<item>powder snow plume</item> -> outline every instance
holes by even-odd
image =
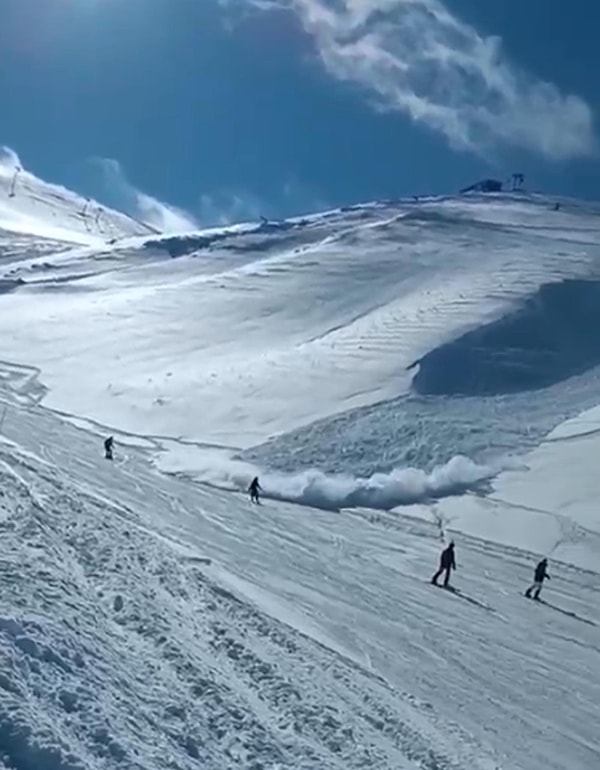
[[[361,507],[382,510],[390,510],[398,506],[415,504],[480,490],[501,472],[515,467],[514,462],[508,459],[489,465],[481,465],[462,455],[456,455],[446,463],[435,467],[429,472],[413,467],[396,468],[387,473],[375,473],[368,477],[354,476],[350,474],[328,474],[318,469],[308,469],[295,473],[281,473],[262,469],[238,459],[209,454],[203,461],[194,463],[188,474],[201,483],[224,489],[246,491],[253,476],[259,476],[264,498],[296,503],[309,507],[335,511],[345,508]]]

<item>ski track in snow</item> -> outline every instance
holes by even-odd
[[[431,707],[400,691],[372,671],[296,629],[269,616],[211,579],[205,555],[182,557],[177,546],[151,532],[152,522],[132,512],[131,504],[111,503],[99,495],[88,465],[84,487],[31,454],[4,447],[0,450],[2,487],[2,605],[13,612],[0,614],[0,650],[2,654],[0,742],[7,767],[89,768],[113,765],[121,767],[160,767],[175,758],[178,767],[295,767],[302,768],[385,767],[457,770],[467,762],[474,768],[493,768],[493,764],[456,725],[440,728]],[[139,490],[145,498],[149,491],[145,483]],[[130,470],[124,483],[130,489]]]

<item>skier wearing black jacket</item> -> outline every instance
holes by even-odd
[[[447,548],[442,551],[440,558],[440,564],[438,570],[431,580],[432,584],[437,585],[438,578],[444,573],[445,573],[443,586],[446,587],[449,585],[450,575],[452,569],[456,570],[455,552],[454,551],[455,546],[454,541],[451,541]]]
[[[537,565],[535,569],[533,584],[526,590],[525,595],[528,598],[532,598],[532,592],[536,591],[533,595],[533,599],[539,600],[544,580],[547,579],[551,579],[547,572],[547,568],[548,562],[547,558],[543,558]]]
[[[260,486],[258,477],[255,477],[252,481],[249,487],[248,491],[250,495],[251,502],[256,502],[254,503],[260,504],[259,493],[263,488]]]
[[[113,452],[114,440],[112,436],[109,436],[104,442],[105,455],[105,459],[113,460]]]

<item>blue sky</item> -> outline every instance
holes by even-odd
[[[280,216],[371,199],[451,191],[482,176],[524,171],[532,188],[600,200],[600,164],[596,132],[600,103],[600,55],[595,32],[600,26],[600,4],[580,0],[505,0],[496,3],[468,0],[0,0],[0,143],[14,148],[27,168],[43,177],[130,208],[155,221],[166,212],[158,201],[167,201],[174,216],[206,223],[265,215]]]

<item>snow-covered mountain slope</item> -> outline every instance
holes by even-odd
[[[253,223],[173,236],[139,236],[129,220],[119,221],[120,238],[69,248],[39,234],[6,232],[0,241],[2,299],[0,318],[6,381],[17,385],[18,396],[109,427],[122,433],[160,437],[161,467],[224,486],[242,487],[253,468],[230,463],[231,451],[246,449],[244,458],[273,471],[266,479],[270,495],[332,509],[365,504],[382,509],[476,489],[516,462],[508,456],[531,449],[559,422],[597,404],[600,346],[593,332],[599,315],[600,207],[564,200],[559,208],[543,197],[514,195],[435,198],[361,205],[289,221]],[[56,190],[30,175],[16,184],[10,206],[30,206],[23,184],[30,179],[44,205],[56,206]],[[82,225],[73,213],[83,201],[65,191],[58,196],[66,208],[52,210],[63,232]],[[214,447],[226,452],[215,459]]]
[[[599,212],[571,203],[555,213],[546,199],[497,198],[493,199],[435,199],[416,203],[375,204],[299,220],[172,238],[147,239],[31,259],[26,248],[22,264],[12,254],[4,268],[4,280],[22,282],[3,302],[0,323],[7,359],[40,368],[42,382],[49,388],[46,404],[137,433],[168,436],[245,448],[274,435],[353,409],[396,397],[409,390],[414,373],[406,368],[443,344],[506,313],[545,284],[568,279],[596,280],[600,273]],[[461,366],[461,361],[449,359],[443,368]]]
[[[69,244],[78,243],[100,246],[108,240],[135,235],[147,235],[154,232],[152,228],[121,213],[110,209],[94,201],[80,196],[63,187],[45,182],[21,167],[19,159],[11,152],[0,148],[0,234],[5,231],[30,235],[56,242]]]
[[[270,501],[258,509],[242,498],[157,473],[143,448],[118,448],[114,465],[103,460],[96,437],[40,408],[7,406],[0,449],[2,557],[0,563],[0,767],[8,769],[92,770],[96,768],[289,768],[413,770],[590,770],[600,759],[600,648],[597,574],[551,562],[552,582],[544,589],[548,604],[534,604],[522,596],[535,564],[535,556],[462,536],[458,540],[457,595],[427,585],[441,547],[437,525],[401,516],[360,512],[337,515]]]
[[[442,198],[370,204],[285,222],[250,224],[176,236],[149,235],[121,215],[109,213],[115,234],[90,232],[77,197],[34,179],[5,176],[5,199],[0,189],[0,766],[4,770],[186,769],[309,770],[587,770],[600,764],[599,524],[594,459],[598,454],[597,411],[555,427],[598,403],[599,207],[520,196]],[[442,543],[453,534],[457,542],[456,594],[429,585]],[[522,597],[540,553],[551,555],[551,578],[538,605]],[[259,472],[266,500],[257,508],[239,494]],[[101,439],[110,430],[117,436],[115,463],[102,459]]]

